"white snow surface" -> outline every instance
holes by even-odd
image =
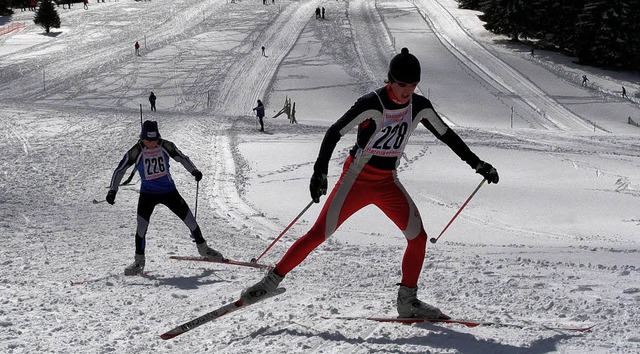
[[[25,23],[25,27],[0,36],[0,227],[0,353],[639,353],[640,349],[640,127],[628,124],[629,117],[640,123],[640,75],[581,66],[560,54],[539,50],[531,57],[529,48],[485,32],[474,11],[458,10],[454,0],[349,0],[345,1],[281,0],[263,6],[259,0],[119,0],[59,10],[63,26],[47,35],[32,22],[33,12],[20,12],[0,24]],[[208,243],[230,258],[247,261],[260,255],[309,202],[308,182],[324,131],[360,96],[383,85],[389,59],[405,45],[423,64],[419,91],[430,98],[440,113],[479,157],[493,164],[500,173],[500,183],[483,186],[436,244],[429,243],[418,296],[456,318],[516,324],[525,328],[436,324],[407,325],[321,318],[325,316],[396,316],[395,301],[405,243],[402,233],[378,210],[370,206],[355,215],[282,281],[288,292],[165,341],[159,334],[238,298],[242,289],[260,279],[264,272],[250,268],[171,260],[170,255],[198,255],[185,225],[164,207],[156,207],[147,236],[147,276],[124,277],[123,270],[133,260],[138,178],[132,186],[121,187],[114,206],[103,202],[113,168],[137,139],[141,117],[159,121],[161,136],[176,143],[205,174],[199,186],[179,164],[173,163],[173,179],[196,215]],[[419,207],[430,238],[438,235],[482,179],[425,129],[418,128],[411,140],[397,174]],[[260,261],[273,265],[313,223],[322,205],[314,204]],[[330,163],[329,182],[334,184],[356,135],[352,131],[341,140]],[[266,134],[258,132],[251,109],[260,97],[267,107]],[[296,105],[296,126],[282,116],[274,118],[288,96]],[[543,326],[571,327],[596,325],[585,333],[550,330]],[[157,112],[149,112],[147,97],[152,90],[158,96]],[[326,7],[326,19],[314,19],[317,5]],[[133,56],[135,40],[142,44],[141,57]],[[579,85],[583,73],[591,79],[587,87]],[[621,98],[621,85],[630,97]]]

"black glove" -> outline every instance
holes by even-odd
[[[489,184],[494,183],[498,183],[499,179],[499,176],[497,170],[490,164],[486,162],[482,161],[481,160],[476,168],[476,172],[481,175],[486,179]]]
[[[325,174],[315,173],[311,176],[310,185],[310,193],[312,198],[315,203],[319,203],[319,200],[322,195],[326,195],[327,191],[327,177]]]
[[[198,169],[195,169],[192,173],[192,175],[196,178],[194,179],[198,182],[202,179],[203,175]]]
[[[109,190],[109,191],[105,199],[106,199],[107,202],[112,205],[115,204],[115,199],[117,192],[118,191],[113,190]]]

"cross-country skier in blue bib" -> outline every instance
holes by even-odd
[[[188,157],[181,152],[173,142],[161,138],[156,121],[144,121],[139,141],[126,153],[113,174],[106,200],[110,204],[114,204],[119,185],[128,168],[135,164],[141,179],[141,185],[137,210],[137,226],[135,238],[135,259],[133,263],[125,268],[125,275],[135,275],[143,272],[145,264],[145,238],[151,215],[156,205],[164,204],[185,223],[191,232],[193,240],[196,244],[199,254],[207,258],[218,260],[224,259],[221,253],[209,247],[202,235],[200,228],[187,203],[179,193],[171,177],[170,168],[170,158],[182,164],[195,178],[198,183],[202,178],[202,174]]]

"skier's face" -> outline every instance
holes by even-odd
[[[157,147],[157,140],[152,141],[144,139],[142,140],[144,144],[147,149],[153,149]]]
[[[407,83],[397,81],[392,83],[391,84],[391,89],[394,95],[400,104],[404,104],[409,101],[419,82]]]

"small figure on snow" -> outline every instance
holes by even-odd
[[[256,115],[260,125],[260,131],[264,133],[264,125],[263,121],[265,114],[265,108],[261,100],[259,98],[257,101],[257,106],[251,110],[256,111]]]
[[[134,46],[135,51],[135,55],[137,56],[140,56],[140,45],[138,41],[137,40]]]
[[[623,85],[622,87],[622,97],[624,98],[628,98],[625,87]]]
[[[320,7],[317,7],[315,11],[315,18],[317,19],[321,18],[321,12]]]
[[[155,207],[159,204],[163,204],[182,220],[191,232],[191,236],[197,247],[199,254],[204,257],[215,260],[224,260],[222,254],[208,246],[202,235],[200,227],[186,202],[178,191],[170,173],[170,158],[182,164],[195,178],[198,183],[203,176],[190,159],[180,151],[174,143],[161,138],[156,121],[145,121],[138,141],[124,156],[112,175],[110,189],[105,199],[109,204],[114,205],[119,185],[128,168],[135,164],[141,179],[141,184],[137,210],[137,224],[135,238],[135,253],[134,262],[125,268],[124,275],[131,275],[141,274],[145,266],[145,254],[146,234],[150,219]]]
[[[150,103],[150,107],[151,111],[156,111],[156,97],[154,93],[155,92],[151,92],[149,98],[148,98]]]
[[[262,56],[267,57],[266,53],[265,52],[266,49],[265,46],[263,46],[261,47],[262,55]]]
[[[418,59],[410,53],[407,48],[402,48],[401,52],[392,59],[389,66],[387,84],[359,98],[349,110],[328,129],[321,144],[318,157],[314,165],[309,187],[312,200],[318,204],[321,197],[327,193],[327,177],[330,160],[338,141],[354,127],[358,127],[357,140],[346,159],[341,175],[326,201],[315,223],[308,232],[294,243],[271,271],[260,281],[244,290],[240,296],[245,303],[253,303],[273,293],[286,275],[302,262],[317,247],[329,238],[343,222],[360,209],[371,204],[376,205],[402,230],[407,242],[401,266],[402,274],[397,297],[397,310],[400,317],[437,318],[448,318],[438,308],[417,299],[418,283],[426,252],[427,235],[418,209],[397,177],[396,169],[412,132],[420,123],[447,145],[460,158],[490,183],[498,183],[499,177],[495,168],[475,155],[458,135],[440,118],[429,99],[414,92],[420,80],[421,68]]]
[[[589,80],[585,74],[584,76],[583,74],[582,79],[581,85],[583,86],[587,86],[587,84],[589,81]]]

